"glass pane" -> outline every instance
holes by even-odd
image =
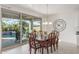
[[[3,48],[6,47],[17,44],[17,42],[18,44],[20,39],[19,36],[20,37],[19,33],[20,35],[19,30],[19,24],[20,20],[18,19],[6,18],[2,18],[2,46]],[[17,33],[18,33],[18,34],[17,35]],[[17,37],[17,36],[18,36],[19,37]]]
[[[41,25],[41,21],[33,21],[33,29],[36,29],[34,30],[39,31],[41,28],[40,29]]]

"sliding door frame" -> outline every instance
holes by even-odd
[[[2,53],[2,24],[1,26],[2,18],[1,7],[0,5],[0,53]]]
[[[22,44],[22,13],[20,13],[20,25],[19,23],[20,27],[20,44]]]

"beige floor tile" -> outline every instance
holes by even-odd
[[[54,51],[53,52],[53,53],[50,52],[49,54],[78,54],[79,52],[79,47],[76,46],[76,45],[68,43],[62,42],[61,43],[60,41],[58,50]],[[29,54],[29,45],[27,43],[26,45],[20,46],[16,48],[15,48],[5,51],[1,52],[4,54]],[[44,48],[44,54],[47,54],[46,50]],[[37,54],[41,54],[38,50],[37,53]],[[32,48],[32,55],[34,51]],[[49,47],[49,49],[50,49],[50,48]]]

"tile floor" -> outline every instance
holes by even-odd
[[[51,54],[78,54],[79,52],[79,47],[76,46],[76,45],[68,43],[62,42],[60,42],[59,45],[59,49],[54,52],[53,50],[53,53],[48,53]],[[27,43],[26,45],[20,46],[16,48],[11,49],[6,51],[3,51],[2,54],[29,54],[29,45]],[[39,50],[38,49],[37,54],[41,54]],[[46,50],[44,50],[44,54],[47,54]],[[33,51],[32,53],[32,55],[34,51],[32,50]],[[49,49],[50,49],[50,48],[49,47]]]

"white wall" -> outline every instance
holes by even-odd
[[[65,20],[67,24],[66,25],[66,29],[62,32],[60,33],[60,37],[61,41],[67,42],[70,43],[77,44],[76,33],[76,28],[78,24],[77,23],[78,18],[78,14],[73,12],[74,13],[70,13],[62,14],[58,15],[57,19],[58,18]]]
[[[73,12],[71,13],[65,13],[54,15],[49,16],[49,19],[47,21],[49,21],[53,22],[52,23],[56,20],[58,19],[62,19],[66,21],[67,25],[66,24],[66,29],[62,32],[60,34],[60,41],[69,42],[67,43],[77,44],[76,33],[76,29],[78,25],[78,22],[77,24],[79,17],[78,18],[79,14],[77,12]],[[53,30],[53,25],[49,26],[46,26],[46,29],[49,33],[50,32]],[[46,22],[45,18],[43,18],[43,22],[45,22],[45,20]],[[44,30],[45,25],[42,26],[43,28],[44,31],[45,29]]]

